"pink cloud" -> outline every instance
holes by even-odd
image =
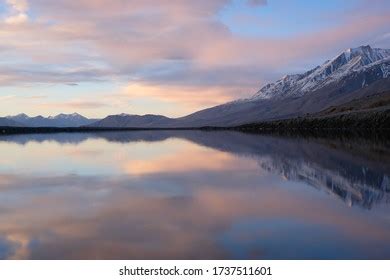
[[[191,99],[201,107],[206,106],[208,97],[206,93],[214,91],[215,103],[225,102],[227,98],[247,97],[265,81],[276,79],[280,73],[287,74],[290,68],[303,60],[335,54],[345,48],[361,44],[366,44],[382,35],[384,30],[390,23],[387,11],[379,12],[367,8],[367,12],[344,16],[342,23],[330,28],[314,32],[276,38],[270,38],[262,36],[248,38],[231,32],[228,27],[218,19],[218,13],[232,1],[226,0],[193,1],[187,0],[135,1],[105,0],[55,1],[43,0],[15,1],[7,1],[14,12],[0,24],[0,34],[1,50],[9,60],[3,66],[0,76],[0,86],[8,85],[49,83],[54,84],[80,83],[84,81],[113,80],[126,83],[135,81],[145,87],[175,88],[174,92],[167,90],[163,95],[166,100],[186,100]],[[247,1],[248,4],[265,5],[266,1]],[[29,9],[34,11],[34,19],[29,18]],[[237,90],[240,83],[242,90]],[[23,24],[6,24],[12,22]]]

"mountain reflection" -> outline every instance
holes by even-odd
[[[120,143],[143,142],[157,142],[172,138],[176,138],[188,140],[199,145],[234,154],[248,156],[256,159],[260,168],[265,171],[279,175],[287,180],[302,181],[309,185],[333,195],[341,199],[350,206],[357,205],[369,209],[379,203],[390,203],[390,143],[386,141],[373,141],[350,138],[344,139],[326,139],[288,138],[230,132],[174,131],[137,131],[135,132],[68,133],[2,136],[0,140],[25,145],[32,142],[40,143],[53,141],[62,144],[79,144],[90,139],[103,139],[109,142]],[[176,168],[184,167],[181,162],[175,163],[173,159],[165,162],[164,166],[176,165]],[[207,165],[207,159],[202,163]],[[152,168],[150,162],[148,167]],[[192,161],[197,159],[192,157]]]
[[[225,131],[139,131],[135,132],[119,132],[0,136],[0,259],[262,259],[339,259],[390,258],[390,181],[390,149],[387,139],[373,141],[360,138],[334,139],[256,135]]]

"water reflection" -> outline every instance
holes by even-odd
[[[0,258],[23,259],[146,259],[279,258],[291,259],[364,258],[390,258],[390,165],[390,150],[387,141],[311,139],[253,135],[229,132],[173,131],[140,131],[136,132],[27,135],[4,136],[0,138],[0,228]]]

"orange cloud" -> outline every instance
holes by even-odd
[[[122,90],[124,95],[130,98],[142,98],[147,97],[159,100],[180,104],[194,108],[217,105],[231,100],[236,92],[243,92],[242,88],[209,87],[184,86],[178,85],[179,86],[171,85],[151,85],[139,83],[134,83],[127,86]]]

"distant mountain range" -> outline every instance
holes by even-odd
[[[333,113],[327,109],[334,107],[344,108],[343,104],[355,103],[354,110],[359,110],[358,104],[364,105],[364,100],[370,96],[371,107],[364,110],[390,110],[390,103],[385,101],[390,89],[390,50],[362,46],[357,48],[350,48],[330,60],[304,73],[285,76],[274,83],[267,84],[262,88],[251,98],[238,100],[196,112],[187,116],[175,119],[159,115],[132,115],[126,114],[112,115],[100,120],[89,119],[77,114],[68,115],[62,114],[55,117],[45,118],[41,116],[31,118],[23,114],[6,118],[22,125],[35,127],[42,126],[72,127],[77,126],[104,127],[165,128],[184,127],[219,126],[232,126],[263,121],[293,118],[299,116],[315,115],[321,112]],[[0,125],[5,126],[3,122],[0,118]]]
[[[5,126],[16,127],[21,127],[24,125],[15,121],[4,117],[0,117],[0,126],[4,126],[7,127]]]
[[[14,116],[7,116],[6,119],[14,122],[18,124],[18,126],[37,127],[76,127],[85,126],[93,123],[99,120],[95,119],[89,119],[77,113],[71,114],[60,114],[56,116],[43,117],[43,116],[30,117],[25,114],[21,114]],[[2,124],[0,119],[0,125],[7,126]]]

